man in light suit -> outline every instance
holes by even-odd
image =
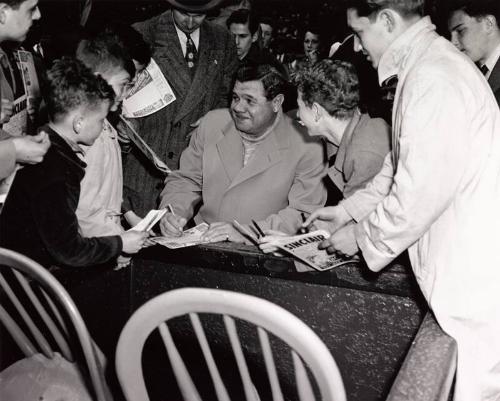
[[[153,57],[175,93],[176,100],[161,110],[149,116],[137,120],[139,133],[145,141],[171,169],[177,169],[180,156],[189,143],[188,133],[192,130],[191,125],[210,110],[228,106],[233,76],[238,64],[234,41],[226,29],[205,20],[206,13],[218,5],[221,0],[168,0],[173,9],[151,19],[133,25],[153,48]],[[161,189],[164,177],[148,164],[141,154],[132,152],[124,162],[125,205],[129,201],[132,209],[143,215],[157,206],[157,199]]]
[[[453,44],[475,62],[484,74],[494,93],[498,104],[500,105],[500,2],[497,0],[456,0],[452,5],[448,22],[448,26]]]
[[[168,175],[161,197],[161,207],[172,206],[174,213],[167,213],[161,223],[162,232],[167,235],[179,235],[187,221],[193,217],[196,223],[206,222],[210,224],[210,229],[205,235],[206,239],[213,242],[227,240],[244,243],[244,238],[233,228],[231,221],[236,220],[247,225],[254,218],[263,229],[279,230],[289,234],[295,234],[301,223],[301,212],[309,213],[326,201],[326,192],[322,182],[326,169],[322,144],[308,136],[306,131],[282,112],[283,95],[286,83],[284,77],[270,65],[241,66],[237,72],[230,109],[211,111],[204,117],[192,135],[190,145],[181,156],[180,169]]]
[[[348,256],[360,251],[370,270],[380,271],[406,249],[418,284],[441,328],[457,342],[457,359],[454,401],[498,401],[500,397],[500,256],[498,250],[498,235],[500,226],[500,111],[488,84],[476,66],[444,38],[438,35],[429,17],[424,15],[424,0],[350,0],[347,13],[348,24],[355,33],[355,46],[365,53],[376,69],[380,84],[396,74],[398,78],[392,115],[392,149],[381,170],[366,187],[355,192],[349,198],[361,219],[357,224],[347,224],[351,219],[342,201],[337,207],[315,211],[304,225],[319,218],[328,220],[332,229],[343,225],[319,246]],[[450,389],[453,375],[449,374],[444,389]]]

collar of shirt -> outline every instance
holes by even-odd
[[[394,75],[398,75],[402,68],[404,68],[405,62],[413,47],[415,38],[423,31],[431,31],[435,30],[435,25],[432,24],[430,17],[426,16],[421,19],[409,28],[392,43],[382,56],[378,68],[379,83],[381,86],[383,82]]]
[[[343,171],[343,165],[346,157],[347,149],[351,140],[354,131],[356,127],[359,123],[362,117],[360,112],[357,109],[351,120],[345,129],[340,143],[338,149],[335,161],[335,168],[340,171]]]
[[[184,57],[186,54],[187,35],[181,30],[178,27],[174,21],[174,24],[179,40],[182,50]],[[198,28],[190,34],[190,36],[197,50],[199,49],[200,29],[201,28]]]
[[[500,42],[497,46],[489,56],[484,64],[485,65],[486,65],[488,69],[488,73],[484,76],[488,79],[500,58]]]
[[[84,158],[85,153],[83,149],[79,144],[56,131],[49,124],[49,126],[60,138],[64,140],[75,154],[83,161],[84,161],[83,156]]]

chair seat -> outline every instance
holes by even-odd
[[[3,401],[31,401],[35,400],[52,401],[68,400],[75,401],[92,401],[93,399],[88,391],[83,378],[76,364],[70,362],[63,358],[60,354],[56,353],[53,359],[49,359],[42,354],[38,354],[18,361],[7,368],[0,373],[0,399]]]

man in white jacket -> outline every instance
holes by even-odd
[[[500,227],[500,114],[494,97],[485,79],[473,63],[449,42],[435,33],[435,28],[428,17],[423,17],[423,0],[359,0],[352,3],[347,12],[348,23],[356,35],[356,43],[377,69],[380,83],[396,75],[398,79],[392,118],[393,123],[392,152],[386,159],[383,169],[365,189],[358,191],[335,208],[322,209],[312,214],[305,224],[319,220],[329,221],[331,231],[337,230],[322,246],[332,252],[351,255],[360,250],[370,270],[379,271],[408,248],[413,270],[423,293],[443,330],[456,340],[458,349],[455,401],[500,401],[500,255],[498,251]],[[353,220],[358,224],[344,225]]]

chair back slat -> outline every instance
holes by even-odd
[[[258,327],[258,334],[261,347],[270,384],[272,393],[273,401],[284,401],[283,393],[281,389],[277,372],[271,347],[268,335],[266,331],[260,327]]]
[[[2,274],[0,274],[0,285],[3,289],[19,314],[26,325],[30,331],[33,337],[40,348],[41,352],[48,358],[53,358],[54,352],[45,338],[34,322],[31,318],[19,299],[9,285]]]
[[[345,390],[338,366],[325,344],[305,323],[283,308],[264,299],[249,295],[225,290],[201,288],[182,288],[163,293],[145,303],[130,318],[123,329],[118,342],[116,353],[116,372],[127,401],[148,400],[146,384],[142,367],[143,363],[143,350],[149,337],[159,326],[164,338],[170,337],[170,333],[166,333],[166,322],[189,315],[208,365],[213,358],[212,353],[219,349],[213,344],[210,351],[206,337],[209,333],[220,339],[228,337],[230,344],[219,351],[226,361],[228,351],[233,353],[243,385],[243,392],[239,383],[225,382],[226,388],[233,398],[238,390],[246,394],[238,396],[237,400],[259,401],[260,397],[251,379],[246,358],[256,362],[256,366],[260,366],[260,358],[254,359],[253,351],[245,355],[240,341],[248,340],[248,346],[253,347],[257,341],[257,333],[269,378],[274,401],[284,400],[280,386],[277,370],[282,366],[286,368],[290,362],[289,354],[277,353],[273,355],[271,345],[275,346],[270,335],[280,340],[280,350],[282,342],[293,351],[291,363],[296,371],[295,379],[300,393],[300,399],[304,401],[315,401],[314,391],[319,390],[322,400],[335,401],[346,401]],[[201,331],[198,326],[199,314],[219,315],[223,317],[224,326],[220,327],[216,324]],[[252,325],[258,330],[243,331],[240,339],[237,330],[236,319]],[[234,367],[225,365],[218,367],[221,378],[233,377]],[[179,330],[180,335],[185,334],[185,324],[178,326],[177,322],[172,322],[171,330]],[[279,356],[284,358],[283,363],[274,363]],[[308,374],[314,379],[314,390],[309,379]],[[216,344],[223,347],[225,341],[218,340]],[[289,378],[288,369],[283,373]],[[187,339],[191,341],[191,333]]]
[[[199,394],[176,346],[167,325],[163,322],[159,327],[160,333],[166,348],[169,359],[180,390],[184,400],[191,401],[202,401]]]
[[[22,274],[17,271],[14,271],[14,274],[24,290],[30,300],[42,319],[46,326],[49,330],[57,344],[64,358],[71,362],[74,362],[73,356],[70,350],[69,344],[65,339],[60,330],[57,326],[54,321],[47,312],[44,306],[43,306],[26,279]]]
[[[194,313],[190,313],[189,316],[196,335],[201,348],[208,367],[209,371],[216,393],[218,401],[230,401],[230,399],[226,387],[225,387],[215,361],[198,314]]]
[[[36,348],[13,319],[10,316],[6,310],[0,305],[0,321],[7,330],[18,346],[27,358],[28,357],[32,356],[38,352]]]
[[[302,361],[295,351],[291,350],[294,367],[297,389],[300,401],[314,401],[315,399],[314,393],[310,382],[307,373],[306,369],[303,364]]]
[[[238,368],[243,384],[245,395],[247,401],[258,401],[259,398],[254,385],[252,381],[241,345],[237,332],[236,325],[234,319],[227,315],[223,315],[223,319],[230,342],[237,364]]]
[[[104,401],[113,400],[105,380],[101,360],[96,359],[103,353],[99,353],[75,304],[66,290],[48,270],[36,262],[25,256],[9,249],[0,248],[0,267],[7,268],[15,273],[19,272],[33,280],[38,284],[60,324],[59,331],[61,335],[76,335],[86,364],[83,368],[82,373],[87,369],[93,389],[96,401]],[[0,272],[0,284],[22,318],[35,340],[40,346],[46,357],[52,359],[55,354],[33,321],[29,316],[27,311],[22,305],[19,298],[15,296],[13,290]],[[19,340],[18,345],[28,357],[32,351],[24,340]],[[25,291],[27,285],[31,288],[29,282],[24,279],[19,282]],[[65,325],[62,316],[67,317],[68,326]],[[16,326],[21,330],[26,331],[24,327]],[[32,298],[27,291],[28,298]],[[71,332],[66,328],[71,327]],[[70,343],[65,338],[66,344]],[[33,352],[39,352],[35,348]],[[56,324],[52,318],[55,328]],[[24,301],[24,296],[20,299]],[[48,312],[47,308],[43,309]]]

